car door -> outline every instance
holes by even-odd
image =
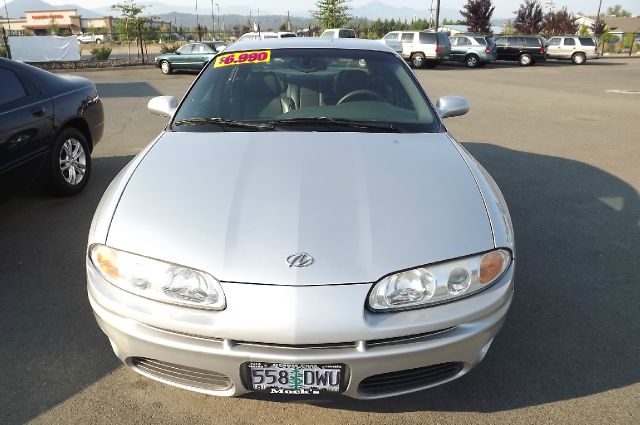
[[[464,61],[469,48],[472,44],[470,40],[466,37],[457,37],[457,42],[455,47],[451,42],[451,55],[454,60],[460,61]]]
[[[561,53],[561,58],[566,59],[567,59],[571,58],[576,49],[576,42],[574,38],[570,37],[565,37],[563,40],[562,44]]]
[[[190,69],[191,65],[191,55],[194,44],[186,44],[177,50],[175,55],[171,59],[171,64],[174,69]]]
[[[26,186],[33,182],[41,170],[48,166],[47,161],[51,147],[53,126],[53,105],[51,99],[43,95],[38,87],[27,76],[19,75],[12,67],[2,64],[0,68],[0,79],[4,88],[0,91],[0,192],[5,194]]]
[[[451,51],[451,59],[454,60],[459,61],[459,49],[457,45],[459,38],[460,37],[450,37]]]
[[[561,56],[561,50],[562,48],[561,43],[562,39],[559,37],[553,37],[548,41],[547,46],[547,56],[551,58],[560,58]]]
[[[401,32],[400,35],[400,41],[402,45],[402,56],[405,58],[410,58],[411,54],[414,50],[414,40],[415,34],[411,32]]]
[[[507,60],[508,54],[508,39],[505,37],[499,37],[495,39],[495,46],[497,53],[497,59],[500,60]]]

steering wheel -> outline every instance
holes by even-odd
[[[358,97],[367,98],[384,102],[387,101],[380,94],[371,90],[367,89],[359,89],[348,93],[341,98],[337,103],[337,105],[347,102],[353,101]]]

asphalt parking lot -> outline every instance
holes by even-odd
[[[182,95],[195,76],[191,74],[163,75],[151,68],[77,73],[95,81],[105,104],[106,135],[95,151],[92,179],[83,194],[71,199],[52,198],[37,189],[0,201],[0,372],[0,423],[199,423],[229,424],[262,423],[426,424],[431,423],[640,423],[640,255],[640,94],[611,93],[606,90],[640,90],[640,60],[601,59],[580,67],[561,62],[524,68],[505,63],[472,70],[454,64],[416,72],[434,101],[440,95],[463,95],[471,102],[470,114],[445,121],[451,131],[488,169],[502,189],[510,208],[516,233],[518,264],[515,299],[506,323],[481,366],[456,382],[408,396],[367,402],[344,398],[312,400],[251,395],[233,399],[210,397],[156,383],[122,367],[94,320],[85,294],[85,243],[92,215],[103,191],[115,174],[161,130],[165,120],[146,111],[148,98],[158,95]]]

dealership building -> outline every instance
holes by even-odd
[[[0,22],[8,35],[23,35],[32,33],[36,35],[49,35],[52,27],[57,28],[58,35],[68,35],[84,33],[102,33],[111,34],[114,30],[114,18],[111,16],[106,16],[94,18],[84,18],[77,13],[77,9],[54,9],[52,10],[41,10],[25,11],[25,16],[20,18],[0,18]],[[154,21],[146,25],[158,29],[171,31],[171,23],[162,21]]]

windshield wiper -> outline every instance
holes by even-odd
[[[298,125],[302,126],[307,125],[328,124],[333,126],[342,127],[364,131],[403,133],[403,131],[390,123],[352,120],[339,118],[321,117],[301,117],[299,118],[292,118],[275,120],[269,121],[269,125],[276,127],[288,126],[290,125],[294,126]]]
[[[274,127],[268,123],[260,123],[243,121],[231,120],[219,117],[213,117],[209,118],[195,118],[181,119],[174,122],[172,126],[191,125],[219,125],[223,127],[228,127],[249,129],[258,130],[274,130]]]

